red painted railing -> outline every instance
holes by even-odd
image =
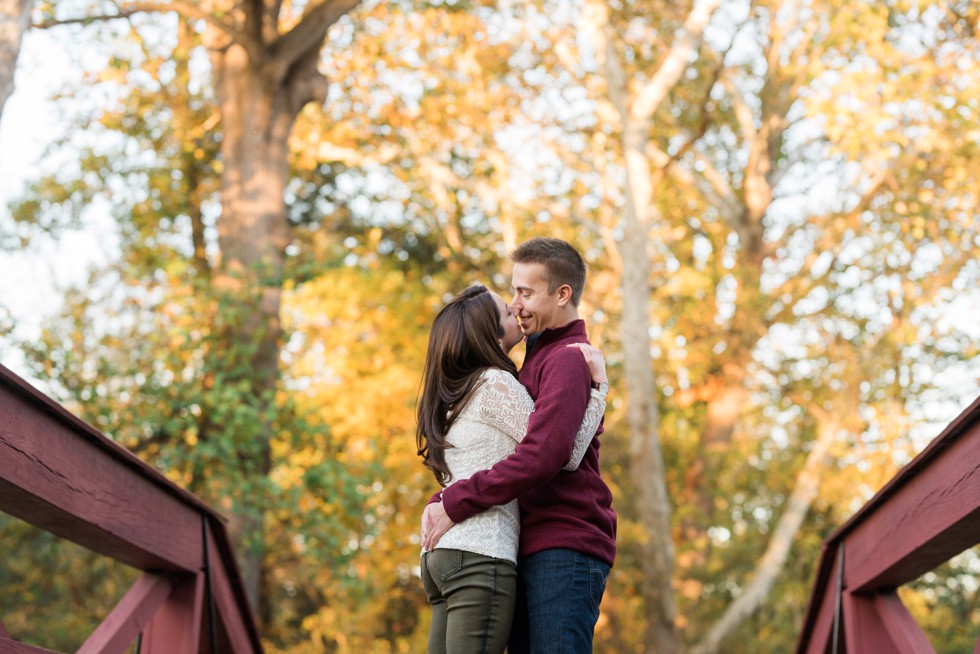
[[[917,578],[980,542],[980,398],[955,419],[932,443],[890,481],[862,509],[825,541],[804,626],[797,647],[797,654],[935,654],[935,650],[902,603],[896,591],[898,587]],[[974,651],[980,654],[980,637]]]
[[[222,518],[196,497],[173,484],[160,473],[0,365],[0,507],[2,511],[91,550],[145,571],[79,649],[78,654],[107,654],[127,652],[138,639],[140,654],[240,654],[261,653],[261,645]],[[18,642],[3,626],[0,614],[0,654],[39,654],[48,650]]]

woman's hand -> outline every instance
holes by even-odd
[[[454,524],[448,516],[442,503],[440,502],[434,502],[427,505],[423,513],[421,535],[422,533],[422,549],[425,551],[433,551],[441,538]]]
[[[600,350],[590,344],[584,343],[577,343],[566,346],[577,348],[581,351],[587,363],[593,382],[607,382],[605,362],[604,358]]]

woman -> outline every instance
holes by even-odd
[[[523,338],[516,317],[498,295],[481,286],[472,286],[449,302],[436,316],[431,330],[418,411],[417,446],[425,466],[431,469],[443,487],[487,468],[515,451],[516,443],[524,438],[534,404],[524,387],[517,380],[517,368],[506,354]],[[503,653],[510,633],[516,590],[516,564],[520,524],[517,501],[497,506],[452,527],[433,550],[422,554],[422,580],[433,610],[428,646],[429,654]],[[580,429],[566,470],[575,470],[593,438],[605,409],[604,395],[592,389],[584,422]],[[580,344],[594,381],[606,382],[604,361],[596,348]]]

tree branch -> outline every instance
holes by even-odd
[[[274,0],[270,1],[266,0],[263,4],[263,11],[264,11],[262,32],[264,41],[271,44],[279,34],[278,29],[281,11],[282,11],[282,0]]]
[[[722,81],[722,85],[728,94],[731,100],[736,119],[743,134],[744,141],[749,143],[755,140],[757,136],[757,129],[754,116],[751,109],[740,90],[732,79],[726,75]]]
[[[18,0],[14,2],[8,1],[4,3],[6,11],[0,18],[0,116],[2,114],[5,103],[13,91],[14,73],[21,45],[22,37],[30,21],[31,0]]]
[[[142,13],[160,13],[175,12],[188,18],[203,20],[215,27],[236,41],[244,44],[244,35],[232,25],[221,20],[212,14],[203,10],[195,3],[178,0],[173,0],[169,2],[158,3],[146,2],[137,2],[118,5],[118,13],[90,15],[77,18],[43,21],[32,26],[41,29],[71,24],[80,24],[87,25],[93,23],[125,18]]]
[[[703,153],[694,149],[693,154],[695,161],[701,164],[705,168],[701,172],[704,178],[719,197],[724,200],[725,218],[730,219],[739,211],[739,200],[730,183],[725,178],[711,160]]]
[[[819,134],[800,142],[788,156],[784,157],[779,166],[775,168],[771,175],[771,184],[774,189],[778,188],[782,181],[789,172],[796,164],[808,161],[803,152],[812,145],[819,143],[826,143],[828,140],[824,134]],[[784,134],[798,124],[803,123],[805,119],[801,117],[789,123],[784,130]]]
[[[701,103],[700,118],[697,129],[692,133],[688,135],[688,139],[677,151],[672,157],[671,163],[678,161],[703,137],[709,126],[709,105],[711,102],[711,94],[715,86],[721,78],[724,68],[724,61],[734,42],[734,38],[726,50],[718,59],[716,64],[713,69],[712,76],[710,82],[706,85],[706,89]]]
[[[164,444],[170,441],[173,435],[167,430],[162,429],[154,431],[148,438],[140,439],[133,443],[127,445],[128,449],[135,454],[139,454],[151,446],[156,445]]]
[[[801,264],[796,275],[790,277],[771,293],[775,298],[788,294],[792,297],[780,311],[765,321],[768,325],[790,319],[797,303],[804,298],[830,275],[837,264],[845,242],[840,234],[836,234],[834,243],[829,247],[823,248],[816,244]],[[787,231],[779,241],[787,244],[796,232],[813,225],[831,225],[839,222],[844,226],[852,225],[857,221],[862,213],[868,209],[882,187],[894,181],[891,169],[887,167],[878,171],[870,182],[869,187],[851,210],[827,216],[811,216],[809,220]],[[831,253],[832,259],[822,274],[815,275],[812,270],[813,263],[825,252]],[[764,256],[772,257],[776,244],[772,244]]]
[[[263,0],[247,0],[243,13],[243,23],[242,32],[258,43],[265,43],[263,39],[266,20],[265,19],[265,9]]]
[[[609,6],[603,1],[592,1],[586,3],[583,9],[582,21],[591,33],[597,66],[606,82],[606,91],[609,102],[614,108],[618,116],[620,129],[624,128],[628,120],[628,95],[626,76],[614,44],[614,36],[613,29],[609,21]]]
[[[750,582],[739,596],[729,604],[722,616],[709,631],[703,640],[690,650],[690,654],[713,654],[718,651],[722,643],[753,613],[764,603],[789,554],[793,542],[819,489],[819,474],[831,446],[836,440],[841,428],[834,419],[825,412],[820,411],[819,436],[809,453],[771,538]]]
[[[701,0],[693,9],[682,27],[677,31],[671,48],[663,62],[648,83],[639,92],[632,108],[632,118],[641,121],[649,121],[667,95],[680,79],[700,41],[705,27],[720,4],[720,0]]]
[[[322,43],[328,29],[343,16],[359,4],[362,0],[325,0],[321,3],[309,9],[301,20],[288,32],[276,40],[270,47],[271,54],[282,70],[286,70],[312,48],[318,48]]]

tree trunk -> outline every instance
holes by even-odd
[[[222,356],[245,344],[253,348],[248,364],[258,415],[269,415],[270,403],[279,378],[278,357],[280,338],[280,294],[284,253],[288,235],[282,196],[287,174],[287,138],[293,118],[276,99],[261,71],[255,70],[242,47],[233,44],[213,56],[213,66],[222,117],[222,213],[218,223],[220,262],[215,280],[216,289],[231,307],[248,306],[247,318],[235,323]],[[254,608],[261,617],[263,611],[259,601],[261,590],[263,511],[255,498],[236,498],[231,522],[236,541],[244,546],[240,554],[245,588]],[[270,425],[263,425],[262,443],[241,443],[244,474],[266,476],[270,469]],[[241,366],[243,362],[231,360],[228,365]]]
[[[650,255],[648,246],[656,210],[653,200],[654,190],[663,178],[663,169],[654,170],[649,157],[649,128],[656,111],[683,74],[704,30],[720,0],[700,0],[675,35],[671,48],[654,75],[634,90],[621,61],[607,3],[596,0],[585,5],[583,19],[593,38],[597,63],[604,78],[607,98],[619,115],[622,126],[622,143],[626,172],[624,237],[618,245],[621,253],[623,274],[622,336],[625,378],[629,397],[627,414],[630,431],[631,458],[630,471],[635,493],[634,506],[646,537],[641,544],[643,579],[640,586],[647,613],[645,642],[659,654],[674,654],[680,651],[673,586],[674,554],[671,526],[671,510],[666,484],[666,474],[659,434],[660,429],[657,396],[650,345]]]
[[[6,102],[13,91],[14,76],[18,57],[21,45],[22,37],[28,26],[32,0],[0,0],[0,118]]]
[[[620,247],[623,264],[623,303],[622,336],[625,378],[629,390],[628,421],[630,427],[631,475],[635,490],[634,503],[638,519],[643,524],[646,540],[641,544],[643,576],[641,587],[647,608],[646,642],[663,654],[673,654],[679,647],[676,625],[676,608],[672,586],[674,558],[670,516],[671,510],[666,485],[666,475],[659,434],[659,416],[656,387],[650,350],[650,254],[648,247],[650,232],[650,215],[654,209],[651,200],[653,185],[649,163],[646,156],[646,128],[631,121],[626,127],[623,139],[627,166],[625,231]]]
[[[280,305],[285,249],[291,236],[283,198],[288,176],[288,137],[298,113],[307,102],[325,97],[326,81],[316,69],[322,37],[304,54],[291,62],[278,61],[270,55],[264,61],[255,61],[255,54],[236,42],[212,48],[212,66],[222,120],[222,212],[218,224],[220,258],[214,288],[244,319],[233,323],[227,349],[249,347],[249,360],[240,362],[227,352],[218,354],[227,358],[229,365],[246,365],[257,414],[264,422],[273,413],[275,392],[279,381],[279,353],[281,345]],[[241,555],[245,590],[261,620],[268,612],[262,602],[263,534],[264,508],[259,497],[235,498],[231,524],[238,543],[243,544]],[[271,424],[263,422],[260,442],[241,443],[239,461],[244,474],[266,477],[271,468],[270,452]]]

